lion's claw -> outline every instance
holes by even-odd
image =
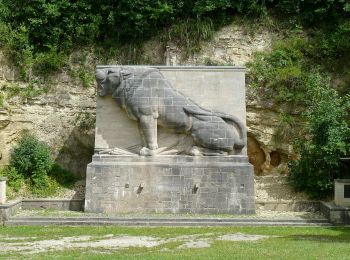
[[[153,156],[157,153],[156,152],[155,150],[152,150],[146,147],[143,147],[140,151],[140,155],[143,156]]]

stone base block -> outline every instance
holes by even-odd
[[[253,169],[246,156],[219,156],[207,157],[173,156],[142,157],[137,156],[94,155],[92,162],[87,166],[85,211],[90,212],[123,213],[201,213],[211,214],[216,213],[251,214],[255,213],[255,203]]]
[[[333,224],[349,225],[350,223],[350,208],[345,207],[336,205],[334,202],[322,202],[321,200],[320,207],[320,212]]]

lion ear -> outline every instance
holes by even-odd
[[[109,69],[107,70],[107,74],[117,73],[118,71],[118,70],[111,68],[113,69]]]
[[[126,79],[130,77],[131,76],[131,72],[126,70],[121,70],[120,73],[121,78]]]

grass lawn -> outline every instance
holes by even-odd
[[[36,227],[0,227],[0,259],[15,259],[19,258],[32,259],[146,259],[299,259],[350,259],[350,228],[344,227],[231,227],[161,228],[105,226],[99,227],[67,227],[51,226],[47,227],[40,226]]]

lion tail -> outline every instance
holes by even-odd
[[[201,109],[190,107],[184,107],[185,112],[191,114],[195,115],[212,116],[216,116],[222,118],[225,122],[235,126],[234,127],[237,129],[239,136],[240,137],[236,139],[234,143],[234,148],[239,149],[241,149],[245,147],[247,143],[247,130],[245,126],[240,119],[235,116],[222,113],[218,112],[209,111],[199,107]]]
[[[234,147],[237,149],[241,149],[245,147],[247,143],[247,130],[245,126],[240,119],[235,116],[231,115],[225,115],[227,114],[213,112],[213,114],[219,117],[220,117],[226,122],[235,126],[235,127],[238,131],[239,135],[239,137],[236,141],[235,139]]]

